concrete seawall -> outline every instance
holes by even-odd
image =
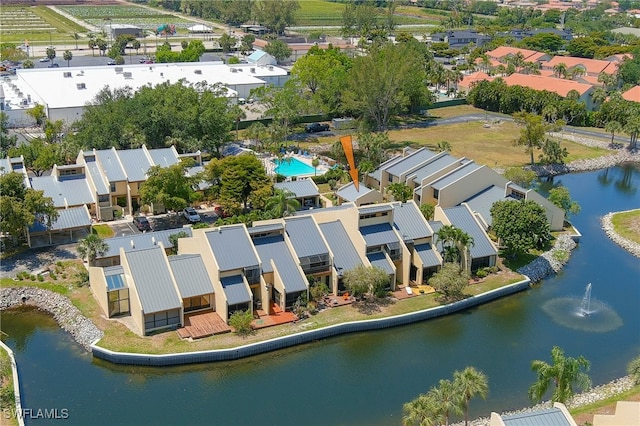
[[[96,345],[97,341],[90,346],[95,357],[117,364],[153,366],[163,366],[209,362],[234,360],[331,337],[349,333],[381,329],[393,327],[422,321],[461,311],[473,307],[525,290],[529,287],[530,280],[527,278],[522,281],[450,304],[415,312],[384,318],[344,323],[255,343],[233,348],[214,350],[159,355],[134,353],[114,352]]]
[[[22,410],[20,390],[19,379],[17,368],[17,366],[14,355],[11,349],[2,342],[0,340],[0,345],[7,353],[10,359],[13,379],[13,383],[15,404],[15,413],[17,422],[20,426],[24,426],[24,422],[22,414]],[[0,414],[4,415],[7,413],[0,413]]]

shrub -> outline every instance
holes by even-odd
[[[43,275],[39,275],[38,274],[37,279],[39,282],[43,282],[44,280],[44,279]]]
[[[56,264],[56,266],[61,267],[63,267],[63,265],[62,261],[57,261]]]
[[[32,274],[33,275],[29,275],[29,279],[32,281],[36,281],[37,279],[37,277],[36,276]]]
[[[488,274],[488,273],[485,268],[484,268],[477,270],[475,274],[477,278],[485,278]]]
[[[86,269],[82,269],[77,272],[75,276],[76,280],[76,284],[78,287],[82,287],[89,284],[89,273]]]
[[[251,324],[253,319],[252,313],[248,310],[246,311],[240,311],[234,312],[231,316],[229,320],[229,325],[235,329],[235,333],[242,337],[246,337],[254,332],[254,330]]]
[[[337,184],[337,183],[336,179],[329,179],[328,182],[330,189],[333,190],[336,188]]]
[[[57,281],[57,276],[54,272],[50,272],[50,275],[51,279],[55,281],[56,279]]]
[[[566,262],[569,258],[569,253],[565,250],[559,249],[552,251],[552,257],[556,260],[560,262]]]

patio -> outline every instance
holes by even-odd
[[[216,312],[207,312],[197,314],[185,315],[184,326],[185,327],[177,329],[178,335],[182,338],[190,338],[195,339],[212,336],[212,335],[226,333],[232,330]]]
[[[252,326],[254,329],[258,329],[294,322],[298,320],[297,316],[291,312],[281,310],[276,304],[272,304],[270,308],[270,314],[261,309],[256,309],[254,312],[254,316],[258,316],[252,321]]]
[[[346,293],[340,296],[332,295],[325,296],[323,300],[325,305],[328,307],[336,307],[343,306],[351,304],[355,302],[355,298]]]

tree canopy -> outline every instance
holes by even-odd
[[[146,204],[158,203],[164,206],[166,209],[178,212],[188,206],[199,198],[199,194],[194,189],[195,183],[194,179],[186,175],[186,168],[184,163],[179,163],[168,167],[152,166],[147,173],[148,177],[146,181],[140,186],[140,194],[142,202]]]
[[[551,239],[550,228],[546,217],[544,208],[534,201],[530,200],[505,200],[495,202],[490,209],[492,220],[491,228],[507,251],[513,254],[524,253],[533,248],[541,248]]]
[[[381,269],[373,266],[369,267],[363,265],[359,265],[354,268],[344,273],[343,282],[348,291],[356,298],[360,298],[371,299],[384,296],[386,292],[385,290],[389,283],[389,277],[388,273]]]
[[[575,358],[565,356],[564,351],[555,345],[551,351],[551,356],[552,364],[539,360],[532,361],[531,368],[537,375],[536,381],[529,389],[529,396],[535,402],[540,402],[551,386],[553,390],[551,401],[564,403],[575,394],[574,386],[586,391],[591,385],[591,381],[586,372],[589,371],[590,365],[589,361],[582,356]]]

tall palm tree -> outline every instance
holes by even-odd
[[[402,419],[403,426],[435,426],[440,425],[437,414],[438,408],[434,403],[427,395],[421,394],[415,399],[403,405],[403,410],[405,414]]]
[[[621,132],[623,129],[623,127],[620,122],[614,120],[606,123],[605,128],[606,131],[611,133],[611,145],[613,146],[614,143],[615,133]]]
[[[295,194],[287,190],[276,189],[273,196],[268,199],[265,205],[265,210],[270,211],[277,217],[284,217],[289,215],[299,209],[300,205],[299,201],[294,198]]]
[[[108,244],[103,241],[97,234],[91,234],[85,238],[78,243],[77,249],[78,253],[83,259],[87,258],[89,266],[91,266],[98,256],[103,256],[109,249]]]
[[[461,395],[450,380],[440,379],[438,387],[432,387],[426,396],[438,407],[438,417],[444,421],[445,426],[448,426],[449,418],[451,415],[464,413],[461,406]]]
[[[459,250],[459,257],[460,265],[461,269],[468,270],[470,269],[470,265],[469,261],[470,255],[470,248],[474,246],[474,240],[472,236],[460,229],[456,229],[454,233],[455,243]]]
[[[630,142],[629,147],[633,150],[636,148],[638,136],[640,135],[640,115],[632,114],[628,120],[624,127],[624,132],[630,136]]]
[[[566,64],[562,62],[553,66],[553,70],[555,74],[556,74],[558,78],[566,78],[567,76],[568,69]]]
[[[468,416],[470,401],[474,396],[479,396],[485,399],[488,392],[488,380],[486,375],[482,372],[477,370],[472,366],[468,366],[462,371],[454,371],[454,385],[462,396],[464,405],[465,425],[468,425]]]
[[[536,360],[532,361],[531,368],[537,375],[537,379],[535,383],[530,386],[528,393],[530,398],[536,402],[540,402],[547,392],[552,383],[554,387],[551,402],[558,402],[565,403],[574,393],[574,384],[583,390],[588,389],[591,385],[591,381],[589,377],[586,373],[590,367],[590,362],[581,356],[577,358],[566,357],[563,350],[555,345],[551,352],[552,365],[540,360]]]
[[[454,245],[456,228],[450,225],[444,225],[436,232],[435,237],[436,237],[435,242],[441,242],[444,258],[445,261],[453,261],[452,256],[454,256],[457,250]]]

